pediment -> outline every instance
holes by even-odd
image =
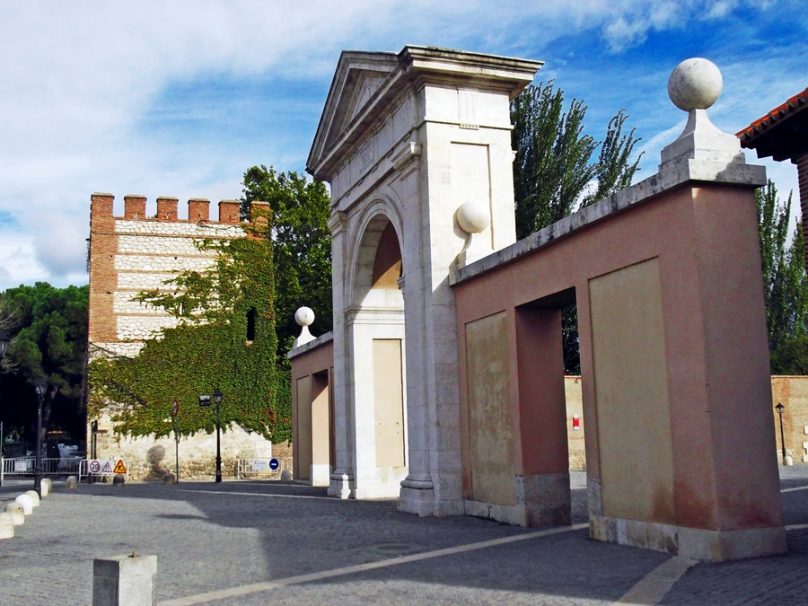
[[[327,98],[307,164],[308,171],[312,171],[324,154],[335,145],[361,111],[374,97],[390,74],[396,69],[398,62],[396,54],[381,52],[376,53],[345,51],[341,56]]]

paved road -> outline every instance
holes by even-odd
[[[655,552],[590,541],[584,528],[548,533],[522,529],[473,518],[420,518],[397,513],[393,501],[358,502],[327,499],[322,490],[276,482],[187,483],[174,486],[143,484],[120,487],[95,484],[69,492],[58,486],[10,540],[0,542],[0,605],[90,604],[93,558],[133,552],[158,555],[157,595],[160,601],[177,606],[194,603],[239,605],[278,604],[440,603],[445,604],[609,604],[627,596],[640,603],[687,604],[808,604],[808,466],[784,469],[781,478],[790,554],[723,564],[696,564],[684,571],[680,559]],[[576,522],[585,522],[584,490],[574,489]],[[13,498],[21,487],[0,487],[0,500]],[[664,584],[670,569],[679,567],[674,585]]]

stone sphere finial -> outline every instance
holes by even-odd
[[[304,306],[297,309],[295,313],[295,320],[298,325],[302,327],[307,327],[311,325],[314,321],[315,317],[313,310],[308,307]]]
[[[490,222],[490,216],[488,208],[483,203],[471,202],[464,202],[456,211],[456,220],[461,229],[468,234],[479,233],[485,230],[488,226]]]
[[[676,107],[688,112],[695,109],[706,109],[713,105],[721,93],[723,86],[723,79],[720,71],[714,63],[704,58],[692,58],[681,62],[673,70],[668,81],[668,93],[671,100]]]

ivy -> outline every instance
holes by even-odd
[[[171,291],[155,290],[141,292],[135,299],[161,308],[181,321],[176,328],[164,329],[159,338],[148,340],[136,358],[98,358],[89,364],[90,397],[87,410],[95,417],[103,410],[110,410],[117,432],[135,436],[146,435],[166,436],[173,431],[170,413],[174,399],[180,403],[176,429],[184,436],[201,431],[212,432],[215,428],[215,406],[199,407],[198,396],[220,389],[223,395],[220,412],[222,428],[233,422],[250,431],[256,431],[275,442],[291,440],[291,402],[288,373],[276,367],[277,338],[275,329],[272,245],[263,230],[245,238],[230,240],[204,240],[197,243],[200,248],[216,251],[215,267],[206,272],[185,271],[166,283],[173,287]],[[248,320],[253,341],[247,341]]]

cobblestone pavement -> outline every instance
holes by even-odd
[[[67,491],[57,483],[54,493],[16,531],[15,539],[0,541],[0,602],[3,606],[59,604],[82,605],[91,603],[92,558],[131,553],[158,555],[157,600],[179,603],[237,604],[410,603],[471,604],[607,604],[617,601],[671,557],[666,554],[590,541],[585,528],[543,534],[474,518],[421,518],[396,512],[393,501],[356,502],[325,498],[323,490],[281,482],[243,482],[183,483],[179,485],[135,484],[119,487],[103,484],[83,485],[76,491]],[[695,564],[660,597],[663,604],[808,604],[808,466],[782,469],[781,480],[790,554],[721,564]],[[581,476],[573,478],[574,518],[586,522]],[[180,598],[235,588],[244,588],[216,599],[181,602]],[[0,487],[0,505],[31,486],[27,484]],[[471,546],[434,554],[435,550]],[[495,545],[474,545],[495,539]],[[269,587],[266,581],[279,581],[278,586]],[[310,577],[288,580],[309,573]]]

